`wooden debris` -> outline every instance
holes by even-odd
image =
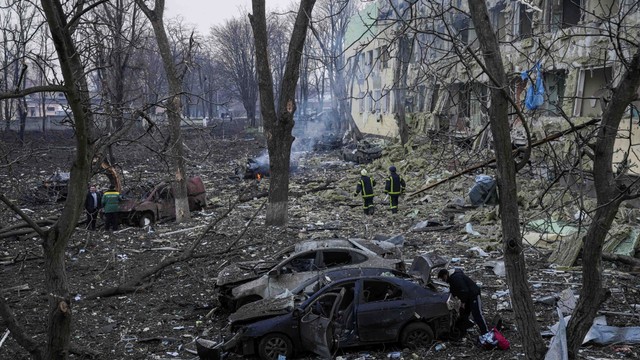
[[[159,234],[159,236],[164,237],[162,236],[167,236],[176,234],[190,231],[198,229],[207,227],[207,225],[200,225],[189,228],[173,231]]]
[[[10,334],[10,330],[7,329],[4,334],[2,338],[1,340],[0,338],[0,348],[1,348],[8,336]]]
[[[8,288],[2,289],[0,289],[0,293],[6,293],[16,291],[21,291],[30,290],[30,288],[28,284],[25,284],[21,285]]]
[[[578,256],[583,244],[582,237],[581,233],[578,232],[565,237],[561,240],[557,241],[558,245],[556,249],[549,258],[549,262],[555,264],[559,266],[565,266],[569,267],[574,264]]]

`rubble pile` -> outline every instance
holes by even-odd
[[[303,240],[342,238],[372,240],[400,235],[404,237],[402,253],[405,260],[430,251],[448,259],[449,267],[459,267],[482,286],[483,308],[488,321],[499,314],[505,326],[503,333],[511,342],[511,350],[490,354],[476,345],[471,335],[460,341],[414,350],[387,346],[373,347],[335,355],[342,359],[386,359],[397,353],[405,359],[421,359],[434,356],[509,359],[521,356],[522,349],[506,283],[498,207],[490,205],[474,207],[467,196],[478,174],[495,175],[489,166],[413,195],[409,194],[441,181],[491,156],[417,137],[408,145],[386,144],[380,157],[365,165],[343,160],[342,149],[309,152],[299,158],[297,171],[291,175],[287,227],[265,227],[266,203],[270,179],[238,176],[237,167],[265,151],[261,134],[243,133],[223,139],[189,135],[189,175],[202,177],[207,193],[207,208],[192,213],[191,223],[160,222],[146,227],[122,227],[117,233],[90,232],[80,225],[67,250],[67,270],[75,302],[72,341],[97,359],[130,358],[196,359],[196,338],[215,339],[226,325],[228,315],[216,301],[215,286],[219,271],[235,261],[263,260]],[[581,290],[581,265],[578,251],[569,245],[584,231],[585,218],[571,202],[565,188],[545,189],[549,183],[533,166],[522,170],[519,192],[525,254],[537,318],[549,341],[559,320],[556,305],[568,314]],[[0,264],[2,275],[2,293],[32,335],[43,338],[45,329],[39,326],[45,315],[41,248],[36,236],[1,236],[20,221],[5,208],[0,209]],[[634,267],[617,262],[605,262],[604,281],[612,295],[599,311],[610,328],[639,326],[640,286]],[[68,168],[69,154],[49,152],[46,160],[20,164],[20,170],[3,170],[0,190],[17,201],[53,170]],[[124,148],[119,155],[127,184],[167,179],[167,165],[141,147],[139,153]],[[639,235],[637,209],[622,208],[617,224],[606,247],[614,253],[634,255]],[[100,295],[103,290],[126,284],[144,271],[183,253],[198,240],[194,256],[187,261],[178,262],[135,285],[136,290],[112,296]],[[639,357],[640,346],[608,343],[601,339],[583,346],[581,357]],[[390,214],[383,190],[390,165],[394,165],[407,182],[407,195],[401,196],[398,214]],[[373,217],[363,214],[361,198],[352,196],[362,168],[376,180]],[[58,216],[61,203],[33,203],[20,204],[39,220]],[[9,335],[1,350],[10,358],[24,358],[28,356]],[[228,359],[240,358],[228,353]]]

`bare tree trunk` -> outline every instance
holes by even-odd
[[[301,58],[311,14],[316,0],[302,0],[299,7],[293,31],[290,40],[285,71],[281,84],[278,112],[276,112],[274,101],[273,81],[269,64],[266,16],[264,0],[252,0],[253,14],[249,16],[253,30],[256,52],[256,60],[262,117],[265,129],[270,160],[271,179],[269,193],[269,202],[265,223],[269,225],[285,225],[288,219],[288,195],[290,160],[291,147],[294,139],[292,132],[294,125],[293,115],[296,109],[295,98],[296,85],[298,81]]]
[[[613,173],[613,161],[614,145],[621,120],[629,104],[637,98],[637,92],[640,85],[640,48],[636,48],[631,61],[626,62],[627,66],[625,73],[620,82],[614,89],[610,100],[604,108],[601,127],[598,132],[594,149],[594,158],[593,171],[597,202],[595,214],[584,239],[582,259],[584,266],[582,267],[583,283],[582,289],[590,289],[586,291],[582,291],[567,328],[569,358],[578,358],[578,350],[593,321],[600,306],[606,299],[607,290],[603,288],[602,270],[602,253],[603,243],[617,213],[619,206],[628,194],[628,189],[621,185],[617,185]]]
[[[407,143],[409,135],[409,129],[406,120],[406,106],[407,72],[411,54],[411,48],[408,37],[405,33],[398,38],[399,48],[398,57],[395,64],[394,78],[395,90],[395,112],[394,117],[396,121],[401,142],[403,146]]]
[[[73,120],[77,144],[75,159],[71,167],[68,196],[58,221],[43,236],[44,263],[49,309],[47,320],[47,359],[66,359],[69,352],[71,333],[71,302],[65,268],[65,251],[70,237],[73,233],[80,217],[85,196],[86,185],[90,178],[94,139],[92,134],[93,118],[90,108],[89,92],[84,69],[71,35],[71,26],[66,23],[66,14],[59,0],[40,0],[58,56],[62,60],[59,65],[64,81],[68,103],[74,116]]]
[[[182,79],[177,70],[174,62],[170,44],[164,26],[163,17],[164,7],[164,0],[155,0],[155,5],[153,11],[147,6],[144,0],[135,0],[150,21],[152,25],[168,81],[169,87],[169,97],[167,103],[167,112],[169,121],[170,141],[170,149],[172,156],[172,162],[174,166],[174,176],[173,189],[175,200],[176,222],[190,221],[191,217],[188,201],[187,184],[185,166],[184,151],[181,130],[181,109]]]
[[[470,13],[476,29],[488,76],[493,83],[491,87],[491,104],[489,110],[490,124],[494,139],[494,145],[497,163],[497,179],[500,198],[500,210],[507,279],[513,304],[518,331],[523,344],[523,352],[528,359],[541,359],[546,350],[535,315],[535,312],[529,289],[519,222],[519,213],[517,197],[516,176],[511,144],[508,114],[508,83],[501,57],[501,53],[497,39],[491,27],[485,2],[480,0],[469,0]]]

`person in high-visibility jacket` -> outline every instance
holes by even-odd
[[[385,185],[385,193],[389,194],[390,204],[390,209],[392,213],[398,213],[398,202],[399,196],[405,192],[406,184],[404,180],[401,176],[397,174],[395,166],[389,167],[390,175],[387,179]]]
[[[369,177],[367,172],[364,168],[361,172],[361,176],[357,184],[356,189],[354,197],[361,193],[363,201],[363,209],[365,214],[370,215],[374,215],[374,191],[373,189],[376,184],[375,180],[373,178]]]
[[[103,194],[102,199],[102,205],[105,216],[105,230],[107,231],[111,230],[114,231],[118,230],[119,220],[118,218],[119,214],[119,210],[120,194],[114,187],[110,187],[108,191]]]

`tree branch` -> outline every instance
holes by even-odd
[[[8,305],[7,305],[3,296],[0,296],[0,318],[4,319],[5,324],[10,331],[12,336],[16,341],[20,345],[31,354],[31,359],[38,360],[44,359],[42,347],[32,338],[25,334],[24,330],[21,328]]]
[[[6,99],[19,98],[23,97],[27,95],[35,93],[50,92],[66,92],[67,88],[63,86],[59,85],[46,85],[42,86],[36,86],[24,89],[20,91],[14,91],[10,92],[0,93],[0,100]]]
[[[17,214],[35,230],[42,238],[46,237],[46,233],[44,229],[37,225],[37,223],[33,221],[33,219],[26,214],[8,199],[4,194],[5,193],[0,193],[0,200],[3,202],[12,210]]]

